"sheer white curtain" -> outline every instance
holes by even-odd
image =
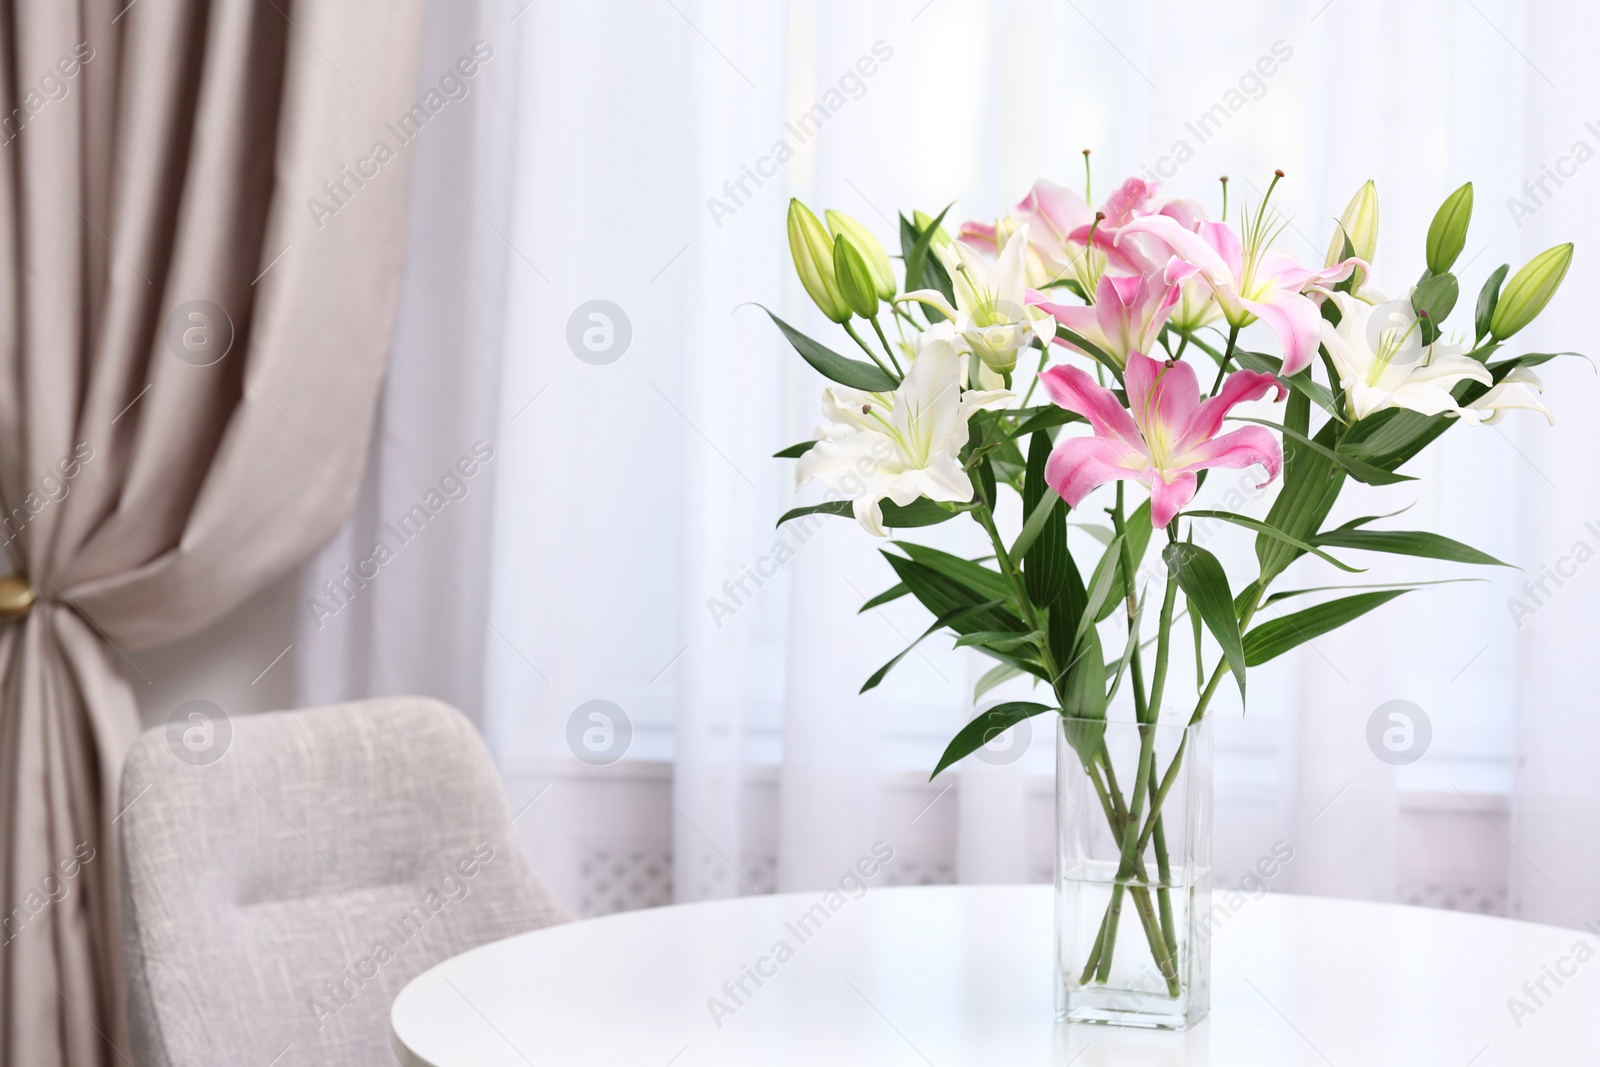
[[[865,697],[859,683],[928,623],[908,601],[858,616],[860,602],[894,582],[868,537],[846,520],[773,529],[795,496],[777,449],[811,435],[821,381],[788,350],[753,300],[836,346],[849,344],[811,310],[789,267],[782,223],[789,196],[851,213],[894,246],[894,212],[955,202],[951,218],[993,217],[1042,175],[1081,185],[1082,148],[1092,147],[1097,195],[1134,173],[1218,205],[1216,177],[1229,173],[1236,204],[1284,168],[1285,248],[1320,260],[1333,219],[1362,180],[1378,179],[1383,223],[1375,283],[1398,292],[1414,281],[1431,212],[1463,180],[1475,181],[1477,209],[1463,267],[1464,306],[1493,267],[1576,237],[1580,254],[1553,312],[1519,344],[1582,346],[1597,168],[1566,164],[1533,205],[1523,183],[1600,136],[1583,110],[1600,80],[1580,51],[1596,15],[1575,4],[1498,2],[981,3],[952,0],[758,5],[673,0],[667,4],[487,5],[471,26],[440,16],[440,63],[480,36],[497,49],[458,124],[419,142],[412,272],[366,511],[309,572],[312,594],[481,439],[495,448],[469,490],[325,628],[309,633],[308,697],[415,688],[441,693],[478,715],[522,802],[573,769],[572,725],[631,730],[626,759],[595,772],[622,782],[640,761],[670,761],[671,784],[644,794],[672,835],[674,892],[682,900],[830,883],[877,839],[909,846],[946,827],[961,881],[1029,877],[1028,788],[1052,766],[1044,731],[1013,764],[965,763],[927,813],[894,800],[970,713],[976,663],[932,639]],[[1400,814],[1419,796],[1483,822],[1505,849],[1515,913],[1571,923],[1600,914],[1600,829],[1593,814],[1595,577],[1579,565],[1517,627],[1506,600],[1584,541],[1600,551],[1600,491],[1587,472],[1599,396],[1589,367],[1575,360],[1545,367],[1555,431],[1534,416],[1452,433],[1412,465],[1422,482],[1360,493],[1353,514],[1412,508],[1394,522],[1459,537],[1525,569],[1414,594],[1262,671],[1243,715],[1234,696],[1218,706],[1218,865],[1241,872],[1281,839],[1296,851],[1277,888],[1392,899],[1403,867],[1437,844],[1405,834]],[[1427,756],[1399,769],[1376,758],[1366,743],[1368,716],[1394,698],[1421,706],[1433,729]],[[1458,577],[1461,568],[1378,557],[1361,581]],[[1250,577],[1250,546],[1223,530],[1212,541],[1238,584]],[[606,810],[563,804],[555,787],[537,819],[604,820]],[[950,523],[928,539],[976,555],[982,547]],[[804,136],[797,118],[822,102],[829,118]],[[579,710],[597,699],[614,705],[603,722]],[[1339,578],[1301,564],[1305,585]],[[1537,208],[1519,222],[1509,197]]]

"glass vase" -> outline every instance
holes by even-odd
[[[1171,724],[1062,719],[1057,734],[1057,831],[1055,876],[1056,1002],[1057,1020],[1173,1030],[1185,1030],[1207,1015],[1209,1005],[1210,963],[1207,936],[1211,919],[1212,739],[1209,718],[1192,725],[1177,717]]]

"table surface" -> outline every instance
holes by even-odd
[[[803,941],[793,925],[821,894],[787,894],[652,909],[556,926],[480,947],[420,974],[396,997],[391,1016],[394,1050],[407,1067],[526,1067],[530,1064],[650,1067],[802,1065],[1164,1067],[1199,1064],[1221,1067],[1526,1067],[1533,1064],[1600,1064],[1600,940],[1588,933],[1510,920],[1401,906],[1276,894],[1217,896],[1211,1016],[1185,1034],[1146,1032],[1052,1021],[1051,894],[1048,886],[878,888],[845,903]],[[737,1006],[724,987],[758,964],[771,974]],[[791,950],[780,964],[772,954],[781,941]]]

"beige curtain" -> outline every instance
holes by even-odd
[[[139,726],[134,689],[145,684],[125,654],[179,639],[214,621],[309,553],[336,529],[355,498],[394,317],[409,183],[409,140],[435,108],[416,78],[423,3],[409,0],[2,0],[0,13],[0,421],[0,541],[37,601],[0,633],[0,1067],[127,1064],[113,839],[121,759]],[[16,579],[0,590],[0,611],[19,612],[28,593]]]

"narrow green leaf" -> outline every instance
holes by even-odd
[[[1018,723],[1039,714],[1056,710],[1046,705],[1030,702],[1015,701],[998,704],[982,712],[961,729],[948,746],[930,777],[930,781],[949,766],[975,751]]]
[[[1013,565],[1017,565],[1032,546],[1044,527],[1051,512],[1060,498],[1057,494],[1047,492],[1031,510],[1022,530],[1009,552]]]
[[[1191,610],[1197,613],[1217,640],[1243,694],[1246,683],[1246,666],[1237,619],[1225,572],[1214,556],[1202,547],[1183,542],[1167,544],[1163,551],[1163,558],[1189,601]]]
[[[809,364],[826,377],[848,387],[869,392],[892,392],[898,384],[895,379],[873,364],[844,357],[795,329],[768,309],[758,304],[765,311],[796,350]]]
[[[1085,630],[1093,625],[1102,607],[1107,603],[1116,580],[1120,573],[1120,549],[1124,535],[1118,535],[1107,547],[1091,580],[1085,609],[1077,627],[1074,637],[1074,645],[1082,640]]]
[[[1129,628],[1128,637],[1122,658],[1116,666],[1106,697],[1108,705],[1115,697],[1123,677],[1131,661],[1135,648],[1139,646],[1140,626],[1147,596],[1141,596],[1136,607],[1134,620]]]
[[[1299,645],[1346,624],[1405,593],[1410,589],[1392,589],[1386,591],[1363,593],[1327,602],[1258,625],[1244,636],[1244,652],[1248,666],[1258,666]]]
[[[1429,531],[1399,531],[1357,529],[1353,530],[1336,530],[1317,535],[1313,540],[1319,545],[1437,559],[1470,564],[1508,566],[1502,561],[1463,543]]]
[[[1509,264],[1503,264],[1488,276],[1480,292],[1476,305],[1475,318],[1475,340],[1480,341],[1488,334],[1500,293],[1501,287],[1509,270]]]
[[[1068,720],[1064,723],[1067,739],[1082,760],[1088,763],[1097,755],[1102,742],[1107,708],[1106,667],[1097,628],[1091,626],[1075,658],[1068,667],[1060,690],[1063,701],[1062,715]]]
[[[1281,382],[1295,392],[1301,394],[1318,405],[1321,409],[1342,422],[1345,418],[1336,405],[1334,397],[1328,388],[1312,379],[1309,369],[1287,377],[1281,374],[1282,360],[1266,354],[1237,350],[1234,358],[1242,368],[1276,375]]]
[[[905,529],[933,525],[947,521],[961,512],[948,509],[926,498],[920,498],[911,504],[902,507],[886,499],[880,502],[884,525],[893,529]],[[813,514],[853,517],[853,506],[850,500],[837,500],[792,509],[781,516],[776,525],[780,526],[793,519]]]
[[[807,440],[787,447],[773,454],[773,458],[797,458],[805,454],[819,442],[815,440]]]
[[[980,677],[974,688],[973,697],[974,704],[978,702],[984,694],[1007,681],[1024,673],[1021,669],[1009,663],[1002,662],[997,664]]]
[[[977,562],[924,545],[908,542],[895,541],[894,544],[914,560],[931,568],[960,583],[975,595],[983,598],[1010,602],[1013,598],[1013,590],[1004,575]]]
[[[865,693],[879,685],[890,671],[924,639],[946,626],[953,626],[963,619],[977,616],[997,604],[984,604],[968,607],[957,608],[938,616],[930,626],[904,649],[893,657],[872,674],[858,692]]]
[[[1025,634],[1018,634],[1001,631],[978,631],[959,636],[952,647],[972,647],[985,648],[1003,652],[1013,652],[1025,645],[1031,645],[1044,639],[1044,631],[1035,631]]]
[[[865,602],[858,611],[858,615],[871,609],[893,601],[909,594],[910,590],[904,583],[898,583],[888,589]]]
[[[1126,539],[1135,576],[1145,557],[1153,530],[1150,518],[1150,502],[1147,498],[1123,523],[1123,535]],[[1096,613],[1096,622],[1105,621],[1122,601],[1116,598],[1108,598]],[[1129,580],[1124,573],[1119,553],[1115,556],[1116,564],[1116,577],[1112,586],[1117,589],[1126,589]]]
[[[882,554],[920,603],[938,619],[958,609],[973,608],[980,609],[971,617],[959,616],[950,624],[959,634],[982,630],[1006,630],[1024,634],[1028,629],[1019,617],[999,605],[999,599],[976,593],[966,585],[919,561],[885,550]]]
[[[1310,449],[1342,467],[1359,481],[1371,485],[1387,485],[1416,479],[1411,476],[1402,475],[1387,471],[1323,445],[1286,425],[1266,420],[1230,415],[1227,420],[1250,423],[1278,430],[1286,437]]]
[[[1355,573],[1363,572],[1365,568],[1357,568],[1344,563],[1316,547],[1291,536],[1269,524],[1230,512],[1198,510],[1183,513],[1191,517],[1214,517],[1246,527],[1298,549],[1303,552],[1310,552],[1346,572]]]

